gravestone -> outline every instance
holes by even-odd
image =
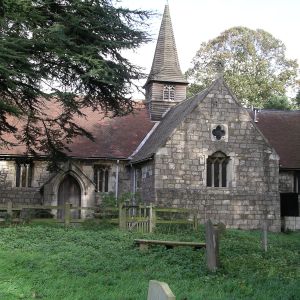
[[[206,248],[206,254],[207,266],[210,271],[215,272],[219,266],[219,238],[218,229],[215,229],[210,219],[206,222],[205,230]]]
[[[176,298],[174,294],[172,292],[167,283],[154,280],[150,280],[149,283],[148,295],[147,300],[176,300]]]

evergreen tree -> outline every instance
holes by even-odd
[[[57,158],[62,155],[67,146],[76,135],[85,135],[92,138],[84,129],[76,125],[73,117],[82,115],[82,108],[88,107],[94,110],[100,110],[111,113],[115,116],[130,112],[132,108],[132,103],[129,96],[132,80],[140,78],[142,74],[140,69],[129,62],[122,54],[123,50],[136,48],[148,40],[145,21],[149,16],[149,12],[128,9],[116,6],[112,0],[5,0],[0,3],[0,147],[8,146],[9,142],[6,138],[8,134],[13,134],[18,143],[26,144],[29,154],[43,152]],[[44,108],[55,100],[61,111],[58,115],[53,116]],[[18,132],[11,117],[20,118],[25,122],[22,130]]]

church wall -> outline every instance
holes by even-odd
[[[33,178],[31,187],[16,187],[16,165],[15,161],[11,160],[0,160],[0,203],[6,203],[9,201],[13,201],[13,203],[26,204],[42,204],[42,195],[40,191],[40,188],[45,181],[49,177],[49,173],[46,171],[46,163],[41,161],[34,161],[34,167]]]
[[[280,230],[280,205],[278,189],[278,157],[274,150],[269,146],[253,124],[248,113],[237,105],[224,85],[218,85],[198,106],[173,133],[164,146],[159,149],[155,157],[155,190],[158,205],[165,206],[186,207],[196,210],[201,221],[210,218],[214,221],[223,221],[228,227],[248,229],[258,228],[264,218],[268,218],[272,231]],[[230,158],[227,168],[227,187],[207,187],[206,159],[216,151],[221,151]],[[218,125],[222,125],[226,133],[222,140],[214,140],[211,131]]]
[[[140,195],[138,195],[143,201],[143,202],[147,204],[152,203],[155,201],[154,187],[155,182],[154,181],[154,164],[153,160],[149,161],[148,161],[141,166],[141,177],[142,175],[141,182],[141,187],[137,189],[136,188],[136,192]]]
[[[109,172],[108,191],[115,196],[117,171],[118,173],[118,196],[130,191],[130,177],[129,170],[126,166],[126,162],[120,161],[119,162],[106,160],[74,160],[70,166],[68,162],[62,165],[62,171],[55,174],[50,174],[47,170],[47,161],[33,161],[33,175],[31,183],[31,187],[16,187],[16,164],[14,160],[0,160],[0,203],[6,203],[10,201],[21,204],[40,204],[45,203],[51,205],[57,205],[57,192],[58,186],[64,174],[70,172],[78,177],[82,183],[81,188],[85,190],[82,191],[82,206],[93,206],[101,202],[102,193],[95,192],[94,179],[94,165],[108,166]]]

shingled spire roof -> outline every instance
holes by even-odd
[[[174,82],[177,83],[187,83],[187,82],[182,73],[180,68],[173,30],[172,25],[168,4],[167,6],[166,4],[162,20],[158,38],[155,52],[151,70],[146,84],[152,81]]]

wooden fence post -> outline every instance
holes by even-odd
[[[126,230],[126,207],[123,207],[123,205],[121,202],[119,205],[119,228],[125,230]]]
[[[64,220],[65,226],[69,226],[70,225],[71,215],[71,204],[68,202],[66,202],[65,205]]]
[[[262,225],[262,247],[264,252],[267,252],[268,248],[268,236],[267,238],[268,230],[268,226],[267,221],[264,221]]]
[[[196,231],[197,231],[198,227],[198,221],[197,216],[195,213],[193,216],[193,230]]]
[[[12,202],[10,199],[7,203],[7,213],[11,218],[13,216],[12,203]]]
[[[210,219],[206,222],[205,230],[206,246],[206,254],[207,266],[210,271],[215,272],[219,266],[219,243],[218,230],[215,230],[215,229]]]
[[[153,209],[153,205],[151,204],[150,203],[149,210],[149,232],[152,233],[155,226],[155,222],[154,217],[155,217],[155,213]]]

